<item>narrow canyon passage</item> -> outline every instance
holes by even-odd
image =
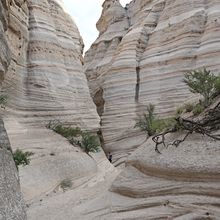
[[[193,108],[202,103],[199,95],[192,93],[183,80],[187,71],[202,70],[206,67],[217,78],[220,72],[220,0],[134,0],[125,6],[121,5],[119,0],[104,0],[102,6],[102,13],[96,24],[99,35],[83,58],[83,40],[76,25],[70,15],[64,10],[62,0],[0,0],[0,96],[7,94],[7,102],[0,111],[0,159],[0,220],[70,220],[74,219],[85,220],[134,220],[143,219],[152,220],[164,219],[183,220],[207,219],[220,220],[220,153],[219,142],[208,136],[193,133],[178,147],[171,146],[174,140],[181,140],[185,134],[183,130],[167,135],[166,139],[168,147],[159,146],[160,154],[155,151],[155,144],[147,134],[135,126],[138,120],[146,111],[150,103],[155,106],[155,117],[159,119],[169,119],[174,117],[180,108],[195,104]],[[99,152],[90,154],[66,138],[47,128],[48,124],[57,121],[67,128],[79,128],[84,132],[98,133],[103,149]],[[219,97],[215,97],[214,101],[207,109],[203,108],[196,117],[192,109],[184,117],[191,117],[198,121],[208,117],[215,125],[219,123],[218,115],[212,119],[218,109]],[[16,170],[11,149],[14,153],[17,149],[33,152],[29,166],[21,166]],[[70,180],[72,184],[68,189],[61,187],[64,180]],[[109,151],[114,156],[112,165],[105,156]],[[215,132],[219,134],[219,127],[215,126]]]

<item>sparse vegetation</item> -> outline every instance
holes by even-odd
[[[73,137],[77,137],[81,135],[82,135],[83,132],[82,132],[80,128],[76,127],[77,128],[67,127],[62,126],[64,125],[59,124],[57,125],[52,129],[55,131],[55,132],[59,134],[68,139],[71,139]]]
[[[179,107],[178,109],[177,107],[176,114],[177,116],[182,115],[180,114],[192,112],[195,106],[193,103],[188,103],[184,104],[184,105]]]
[[[30,157],[35,153],[31,152],[28,151],[24,152],[22,150],[18,149],[13,153],[13,156],[17,169],[19,165],[21,165],[25,166],[30,164]]]
[[[204,110],[205,109],[203,105],[199,103],[198,104],[194,106],[193,111],[193,115],[196,116],[202,113]]]
[[[176,124],[176,120],[173,118],[166,118],[164,119],[156,118],[155,113],[154,115],[155,108],[151,103],[148,107],[147,105],[147,113],[144,113],[143,116],[138,119],[135,126],[136,127],[140,128],[141,131],[145,131],[148,135],[149,136],[155,135],[156,133],[161,132],[165,130],[175,126]]]
[[[7,96],[6,95],[2,95],[1,93],[0,98],[0,106],[1,108],[5,108],[5,106],[7,102]]]
[[[88,153],[87,154],[91,152],[99,152],[100,150],[100,142],[98,136],[96,135],[91,134],[87,132],[83,132],[82,137],[80,141],[78,141],[78,144],[84,152]]]
[[[61,181],[60,186],[63,190],[65,190],[72,187],[72,181],[69,179],[65,179]]]
[[[215,79],[215,83],[216,95],[220,94],[220,77],[217,77],[216,81]]]
[[[213,98],[219,94],[220,90],[220,77],[215,75],[205,68],[202,70],[196,70],[186,73],[185,76],[184,80],[183,80],[189,88],[192,93],[196,93],[201,95],[203,96],[202,105],[205,107],[207,107],[211,102]]]
[[[219,114],[219,102],[214,109],[208,110],[206,116],[198,120],[198,117],[195,121],[195,118],[185,118],[181,117],[181,114],[189,112],[193,112],[193,115],[196,116],[202,113],[212,102],[214,98],[220,94],[220,77],[216,76],[206,69],[202,71],[192,71],[185,74],[184,82],[188,85],[191,92],[199,94],[203,96],[203,100],[200,100],[198,104],[192,105],[194,104],[187,104],[177,109],[176,125],[173,127],[153,136],[152,139],[155,143],[155,151],[160,153],[158,146],[162,144],[164,147],[173,146],[178,147],[181,143],[185,141],[189,135],[195,132],[201,134],[205,135],[215,140],[220,140],[220,135],[212,133],[213,127],[219,129],[219,125],[217,126],[213,122]],[[177,131],[181,129],[187,132],[183,138],[175,140],[167,144],[166,143],[166,135]]]
[[[100,149],[100,142],[98,136],[90,133],[86,131],[82,131],[81,129],[77,127],[78,128],[67,127],[63,126],[60,122],[57,122],[53,123],[51,121],[47,127],[51,129],[57,133],[68,139],[68,140],[72,145],[76,145],[80,147],[84,152],[88,154],[91,152],[98,152]]]

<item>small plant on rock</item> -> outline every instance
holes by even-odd
[[[81,140],[80,139],[77,143],[84,152],[88,154],[91,152],[99,152],[100,150],[100,143],[99,139],[97,135],[94,135],[88,132],[83,132]]]
[[[154,120],[155,118],[154,114],[155,108],[155,106],[151,104],[150,103],[147,107],[147,113],[144,113],[143,116],[138,119],[135,125],[135,127],[141,128],[139,129],[142,131],[143,131],[147,132],[149,136],[154,135],[156,131],[153,125]]]
[[[65,190],[72,187],[72,181],[69,179],[65,179],[61,181],[60,186],[63,190]]]
[[[23,152],[22,150],[18,149],[13,153],[13,156],[17,169],[19,165],[21,165],[25,166],[30,164],[30,157],[35,153],[31,152],[27,152],[29,151]]]
[[[77,127],[75,128],[70,127],[66,127],[60,124],[56,125],[53,129],[55,132],[59,134],[68,139],[71,139],[69,138],[80,136],[82,133],[81,129]]]
[[[204,111],[204,106],[202,104],[198,103],[197,106],[196,104],[193,110],[193,114],[196,116],[200,114]]]
[[[220,77],[216,76],[210,71],[205,68],[202,70],[196,70],[189,72],[185,74],[184,82],[189,88],[192,93],[196,93],[202,95],[203,97],[203,105],[206,107],[211,104],[210,103],[214,96],[218,95],[218,94],[220,90]]]
[[[80,128],[76,127],[77,128],[67,127],[63,126],[60,122],[50,122],[47,127],[47,128],[52,129],[52,130],[66,138],[72,145],[76,145],[80,147],[84,152],[88,154],[91,152],[98,152],[100,149],[100,144],[99,137],[96,135],[92,134],[88,132],[82,131]]]
[[[144,113],[143,116],[138,119],[135,126],[136,127],[140,128],[141,131],[143,131],[147,132],[148,136],[150,136],[154,135],[159,132],[163,131],[172,127],[176,125],[176,120],[173,118],[167,118],[161,119],[156,117],[154,113],[155,108],[151,103],[147,108],[147,113]]]
[[[7,96],[6,95],[2,95],[1,93],[0,98],[0,106],[1,108],[5,108],[5,106],[7,102]]]

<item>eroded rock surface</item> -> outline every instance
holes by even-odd
[[[62,1],[56,0],[42,0],[38,1],[32,0],[14,0],[12,1],[1,1],[0,6],[0,33],[1,37],[0,70],[1,79],[4,79],[2,89],[8,96],[6,109],[2,111],[5,125],[13,150],[20,149],[33,152],[30,165],[26,167],[19,167],[21,187],[26,203],[37,201],[47,194],[47,195],[57,190],[63,180],[69,179],[74,182],[73,186],[84,183],[92,176],[96,174],[98,168],[96,162],[90,157],[79,149],[71,145],[63,138],[59,135],[47,129],[46,126],[51,120],[58,120],[67,125],[93,131],[99,130],[99,117],[90,95],[85,74],[82,67],[82,54],[83,42],[76,26],[70,17],[62,8]]]
[[[150,103],[155,104],[157,113],[164,116],[172,114],[179,105],[186,101],[191,100],[192,96],[182,81],[185,72],[194,69],[199,69],[205,67],[218,74],[220,67],[220,63],[218,57],[220,53],[220,19],[219,15],[220,3],[218,0],[209,0],[205,1],[195,0],[190,1],[176,0],[134,0],[124,8],[120,4],[118,0],[106,0],[103,5],[103,11],[100,19],[97,24],[97,27],[100,32],[99,36],[85,56],[85,68],[91,92],[94,99],[98,107],[102,106],[102,131],[105,142],[105,150],[113,153],[114,162],[119,165],[145,138],[134,130],[135,119],[146,110],[146,106]],[[102,99],[98,98],[102,93]]]
[[[10,144],[4,125],[1,115],[0,116],[0,220],[12,220],[10,219],[19,220],[25,220],[26,218],[25,207],[23,199],[21,194],[18,173],[18,171],[15,165],[12,154],[12,150]],[[4,0],[0,1],[0,84],[5,76],[6,71],[7,71],[10,64],[11,58],[11,53],[5,34],[8,28],[9,17],[8,10],[8,2]]]
[[[162,154],[159,154],[154,151],[154,144],[151,139],[131,155],[126,163],[126,168],[116,180],[112,186],[111,191],[119,195],[118,200],[116,195],[114,208],[115,212],[122,212],[121,216],[128,214],[135,217],[130,219],[208,219],[220,219],[220,211],[219,207],[220,201],[220,190],[219,179],[220,175],[219,170],[220,162],[219,142],[208,139],[200,135],[191,135],[188,140],[184,142],[178,147],[161,148]],[[184,134],[170,135],[167,139],[168,142],[181,137]],[[122,217],[117,219],[124,219]]]
[[[19,180],[18,171],[15,165],[12,154],[11,148],[7,134],[2,119],[0,119],[0,220],[25,220],[26,218],[25,207],[22,195],[21,194]]]

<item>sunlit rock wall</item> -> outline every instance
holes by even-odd
[[[4,125],[1,115],[0,116],[0,219],[3,220],[13,219],[16,220],[25,220],[26,216],[24,202],[21,194],[18,174],[18,170],[17,170],[13,159],[12,152],[10,144]],[[6,72],[11,61],[11,54],[7,40],[5,34],[8,28],[9,18],[8,8],[9,8],[8,2],[4,0],[0,2],[0,84],[5,76],[5,72]]]
[[[95,131],[99,130],[99,117],[89,92],[86,77],[83,71],[82,64],[82,53],[83,43],[78,30],[72,19],[62,8],[62,1],[50,0],[14,0],[12,1],[1,1],[0,14],[0,33],[1,39],[0,50],[0,73],[1,81],[4,80],[1,86],[1,92],[7,95],[7,102],[6,109],[2,109],[1,112],[12,148],[12,150],[19,149],[33,152],[30,165],[25,167],[19,167],[21,187],[26,202],[37,200],[56,189],[64,179],[68,178],[75,182],[81,183],[94,175],[97,170],[97,165],[94,160],[77,148],[73,146],[64,138],[45,127],[50,121],[57,120],[74,127],[78,126],[83,129]],[[3,175],[1,179],[10,175],[7,170]],[[17,179],[13,179],[16,183]]]
[[[105,150],[113,153],[114,162],[118,164],[122,162],[127,155],[141,143],[145,139],[134,128],[136,118],[146,110],[146,106],[150,103],[156,105],[156,112],[162,116],[170,115],[174,113],[177,107],[190,100],[192,96],[182,81],[185,72],[194,69],[198,69],[206,67],[216,73],[220,71],[220,63],[218,58],[220,53],[220,2],[217,0],[209,0],[205,1],[199,0],[186,1],[180,0],[134,0],[124,8],[120,5],[119,1],[106,0],[103,5],[103,11],[100,19],[97,24],[100,35],[86,54],[85,59],[85,68],[87,77],[89,81],[90,90],[96,104],[101,111],[102,125],[102,131],[105,142]]]
[[[88,90],[87,81],[82,68],[82,50],[83,44],[77,28],[68,14],[62,8],[59,1],[31,1],[22,1],[18,4],[12,1],[10,8],[10,27],[7,32],[7,38],[10,43],[10,49],[12,52],[12,61],[6,76],[4,85],[9,95],[8,106],[8,111],[11,112],[26,123],[36,125],[36,123],[45,124],[52,120],[60,120],[71,125],[79,126],[86,129],[97,129],[99,126],[99,118],[96,111]]]

